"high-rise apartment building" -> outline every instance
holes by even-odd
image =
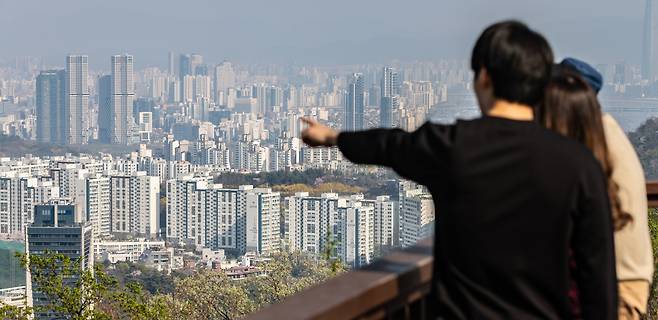
[[[245,190],[245,202],[246,214],[244,215],[245,241],[245,251],[260,254],[268,254],[276,252],[280,247],[281,240],[280,225],[280,194],[268,188],[256,188],[249,190]],[[243,222],[239,220],[239,225]]]
[[[183,102],[190,102],[194,101],[195,95],[194,96],[195,90],[195,76],[191,75],[184,75],[181,84],[182,84],[181,97]]]
[[[183,78],[187,75],[193,75],[193,71],[192,73],[190,62],[191,63],[190,59],[191,59],[189,54],[183,54],[179,55],[179,60],[178,75],[182,83]]]
[[[432,84],[432,82],[428,81],[419,81],[413,82],[412,89],[413,87],[412,96],[409,100],[411,105],[418,108],[423,108],[428,110],[434,105],[435,101],[435,96]]]
[[[137,120],[138,131],[140,143],[144,142],[148,143],[151,142],[151,135],[153,131],[153,112],[139,112]]]
[[[36,112],[37,118],[36,131],[37,141],[44,143],[65,143],[63,138],[66,133],[64,124],[66,113],[65,115],[66,76],[64,70],[49,70],[45,71],[41,71],[36,80]]]
[[[112,79],[112,75],[105,75],[98,78],[98,103],[99,107],[98,120],[98,124],[99,128],[98,133],[98,140],[102,143],[109,144],[113,142],[112,136],[114,131],[112,127],[114,121],[113,118],[113,108]]]
[[[323,193],[320,197],[312,196],[305,192],[300,192],[286,199],[287,208],[286,213],[289,226],[286,236],[288,246],[294,250],[299,250],[314,254],[318,254],[322,253],[330,237],[340,237],[338,233],[339,229],[330,227],[334,222],[336,218],[338,205],[338,195],[333,193]],[[331,219],[333,223],[329,223]]]
[[[214,185],[205,178],[187,176],[167,181],[167,187],[166,234],[168,239],[202,246],[214,249],[237,250],[237,226],[239,201],[237,190],[224,189],[219,185]]]
[[[412,246],[419,240],[432,235],[434,230],[435,211],[433,200],[430,193],[421,187],[416,189],[404,190],[400,201],[401,205],[400,218],[400,245],[404,247]]]
[[[398,214],[398,202],[391,200],[390,196],[379,196],[373,201],[369,201],[369,205],[373,206],[374,212],[372,224],[373,224],[373,238],[374,252],[375,256],[381,256],[397,245],[397,238],[400,232],[396,231]]]
[[[363,74],[359,73],[354,73],[350,78],[348,88],[345,96],[344,111],[344,120],[343,129],[347,131],[355,131],[364,129],[364,111],[365,107],[364,94],[365,87]]]
[[[110,185],[110,178],[99,174],[91,175],[85,179],[85,186],[84,190],[85,194],[85,201],[84,212],[86,220],[92,225],[93,235],[95,239],[100,239],[108,237],[111,235],[111,220],[112,216],[111,208]]]
[[[134,122],[132,109],[135,92],[134,91],[133,66],[133,56],[129,55],[116,55],[111,57],[112,87],[112,124],[111,129],[112,143],[125,145],[128,144]]]
[[[231,62],[227,61],[223,61],[223,62],[215,67],[214,74],[214,89],[215,97],[214,95],[215,102],[219,103],[218,98],[220,92],[226,92],[227,89],[235,87],[236,81],[236,77]]]
[[[353,197],[350,199],[341,199],[338,203],[337,214],[335,228],[337,231],[337,255],[343,262],[352,267],[357,268],[361,266],[369,264],[374,258],[374,244],[373,240],[374,232],[373,228],[374,212],[374,208]]]
[[[169,76],[173,76],[176,74],[175,65],[175,56],[174,52],[169,52],[168,55],[168,70],[167,68],[168,74]]]
[[[16,236],[23,235],[25,226],[33,222],[33,209],[34,205],[50,199],[50,198],[59,196],[59,189],[55,187],[51,181],[43,180],[23,174],[19,174],[16,172],[5,172],[0,177],[0,235],[9,236]]]
[[[169,94],[168,98],[168,102],[173,103],[177,103],[181,101],[181,82],[179,79],[175,78],[170,80],[168,94]]]
[[[286,198],[285,219],[287,223],[287,229],[285,237],[287,244],[292,250],[299,250],[318,255],[329,251],[332,256],[338,258],[346,264],[356,267],[370,263],[374,257],[375,249],[374,235],[375,237],[374,222],[375,208],[370,201],[363,200],[363,196],[341,197],[333,193],[326,193],[319,196],[311,196],[307,193],[302,192]]]
[[[644,32],[643,37],[642,66],[642,77],[652,83],[654,81],[658,79],[658,3],[654,0],[645,0]]]
[[[80,261],[81,270],[92,270],[94,261],[93,256],[93,234],[91,225],[87,223],[81,223],[76,220],[75,206],[67,202],[51,200],[48,204],[34,206],[34,223],[27,227],[26,244],[25,250],[28,255],[42,255],[46,252],[65,255],[73,261]],[[55,319],[59,318],[56,313],[43,311],[40,307],[48,306],[49,302],[47,296],[39,291],[39,287],[31,281],[29,269],[26,274],[28,305],[35,307],[35,319]],[[78,276],[71,276],[64,279],[65,284],[75,285]]]
[[[82,144],[87,143],[89,124],[89,98],[88,75],[88,56],[84,55],[69,55],[66,59],[66,87],[64,127],[66,132],[63,140],[70,144]]]
[[[211,86],[212,88],[211,78],[205,75],[194,75],[193,92],[192,101],[196,101],[199,98],[206,98],[210,99],[212,96],[212,91]]]
[[[190,66],[189,71],[190,69],[191,75],[207,75],[207,68],[208,67],[203,64],[203,56],[199,54],[194,54],[194,53],[190,55]]]
[[[198,54],[181,54],[179,57],[179,78],[182,80],[184,76],[189,75],[193,76],[199,74],[208,75],[202,72],[203,67],[201,67],[203,64],[203,57]]]
[[[381,86],[380,111],[380,127],[387,128],[392,127],[393,110],[397,109],[399,106],[399,96],[400,92],[399,77],[397,71],[390,67],[384,67],[382,71]]]
[[[111,221],[111,232],[115,234],[130,234],[148,237],[154,237],[158,235],[159,231],[159,220],[160,216],[159,195],[160,190],[159,177],[155,176],[148,176],[146,172],[142,171],[137,171],[130,174],[110,176],[110,187]]]
[[[243,254],[249,251],[261,254],[266,254],[278,249],[280,241],[279,194],[263,188],[254,188],[250,186],[241,186],[237,189],[228,189],[219,184],[213,184],[206,178],[188,176],[175,179],[167,180],[167,204],[166,231],[168,239],[214,249],[222,249],[236,253]]]
[[[49,173],[54,185],[58,187],[59,193],[61,199],[67,199],[77,206],[76,214],[80,215],[76,221],[84,221],[84,211],[83,211],[85,200],[84,193],[85,183],[85,179],[90,173],[88,169],[83,168],[82,164],[78,163],[73,163],[63,162],[61,163],[57,163],[55,167],[49,169]]]

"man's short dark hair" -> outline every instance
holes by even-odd
[[[549,80],[554,57],[550,46],[545,38],[540,34],[532,30],[522,23],[517,21],[503,21],[490,26],[480,35],[473,49],[471,60],[471,67],[477,77],[483,67],[490,76],[493,85],[494,97],[512,102],[535,106],[541,101],[545,87]]]

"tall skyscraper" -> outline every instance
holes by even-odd
[[[189,69],[191,73],[191,75],[207,75],[207,68],[203,63],[203,56],[199,54],[194,54],[194,53],[190,55],[190,67]]]
[[[193,73],[190,69],[190,55],[188,54],[182,54],[180,55],[179,56],[179,60],[178,75],[181,82],[186,75],[190,75]]]
[[[412,89],[413,87],[412,95],[407,103],[413,106],[427,109],[431,108],[434,104],[435,100],[434,91],[431,81],[417,81],[412,83]],[[411,101],[411,103],[408,102]]]
[[[175,56],[174,52],[169,52],[168,55],[168,74],[171,76],[175,75],[176,70],[175,69]]]
[[[344,130],[349,131],[364,130],[364,92],[365,88],[364,83],[364,78],[362,73],[354,73],[350,78],[350,80],[345,98],[344,124],[343,125]]]
[[[181,81],[178,79],[172,79],[169,84],[169,94],[168,101],[171,103],[176,103],[180,102],[181,92]]]
[[[195,77],[191,75],[187,75],[183,77],[183,81],[181,83],[181,89],[182,87],[181,93],[181,97],[183,102],[190,102],[194,101],[194,89]]]
[[[196,75],[194,78],[194,84],[193,95],[192,100],[195,101],[199,98],[211,98],[212,94],[211,86],[212,86],[210,77],[203,75]]]
[[[47,204],[34,206],[34,223],[27,228],[26,243],[26,251],[29,255],[41,255],[47,251],[57,254],[62,254],[74,261],[80,258],[80,267],[84,270],[89,270],[93,268],[92,228],[91,224],[76,221],[75,205],[53,200]],[[39,308],[49,305],[48,297],[40,292],[38,286],[30,281],[30,273],[28,268],[27,273],[27,294],[35,308],[35,319],[55,319],[61,317],[51,312],[45,312]],[[65,284],[74,285],[77,279],[76,275],[64,279]]]
[[[643,78],[648,80],[651,82],[655,81],[658,76],[658,6],[655,2],[655,0],[645,0],[646,2],[645,6],[644,29],[642,64],[642,74]]]
[[[65,84],[66,78],[64,70],[50,70],[43,71],[37,76],[36,83],[36,89],[37,141],[44,143],[63,143],[65,107]]]
[[[384,67],[382,72],[381,85],[380,114],[380,127],[387,128],[392,127],[392,118],[393,110],[399,106],[399,81],[398,73],[392,68],[388,67]]]
[[[112,94],[112,75],[105,75],[98,78],[98,102],[99,106],[98,125],[99,125],[98,138],[99,142],[107,144],[112,143],[112,134],[113,116],[112,103],[113,99]]]
[[[181,54],[179,57],[179,78],[182,80],[185,76],[190,75],[194,76],[195,74],[203,73],[202,69],[203,61],[203,57],[198,54]],[[202,68],[199,68],[199,73],[197,71],[198,66]]]
[[[399,73],[395,69],[391,67],[384,67],[382,72],[381,87],[381,97],[388,97],[401,94],[400,93]]]
[[[88,55],[69,55],[66,59],[66,81],[65,122],[64,126],[66,133],[64,139],[68,144],[82,144],[87,142],[89,122],[89,110],[88,106],[89,102],[88,71]]]
[[[134,97],[133,62],[133,56],[129,55],[116,55],[111,57],[112,87],[112,127],[112,143],[117,144],[128,144],[133,122],[133,114],[132,110]]]
[[[215,67],[214,76],[214,94],[215,102],[219,103],[219,97],[221,91],[225,93],[227,89],[235,86],[235,74],[231,62],[225,61]]]

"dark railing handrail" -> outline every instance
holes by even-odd
[[[432,273],[432,238],[427,238],[420,241],[414,246],[394,252],[366,267],[346,273],[291,296],[276,304],[267,307],[246,317],[250,320],[273,319],[388,319],[423,319],[427,295],[430,289]],[[648,203],[650,208],[658,208],[658,181],[650,181],[646,185]]]
[[[428,293],[432,267],[432,242],[430,238],[423,239],[415,246],[402,250],[396,251],[377,261],[363,268],[349,272],[310,288],[298,294],[288,297],[281,302],[267,307],[259,312],[249,315],[247,319],[255,320],[266,319],[352,319],[366,315],[371,311],[376,314],[380,307],[397,300],[401,306],[410,303],[401,298],[417,299]],[[374,318],[380,318],[373,314]]]
[[[648,204],[650,208],[658,208],[658,181],[648,181],[646,184],[646,188],[647,194]]]

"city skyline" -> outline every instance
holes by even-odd
[[[454,169],[512,146],[526,150],[544,141],[539,112],[547,110],[555,73],[544,47],[532,73],[522,69],[541,40],[514,19],[547,37],[558,63],[567,56],[584,60],[603,79],[595,84],[600,109],[594,115],[619,124],[613,130],[638,153],[639,171],[632,178],[658,180],[658,0],[603,1],[541,0],[410,0],[254,1],[247,3],[203,0],[22,1],[0,1],[3,48],[0,61],[0,243],[20,243],[22,252],[6,259],[21,265],[22,277],[0,278],[0,315],[9,315],[4,303],[44,320],[55,318],[234,319],[257,311],[332,277],[349,278],[355,269],[370,268],[381,276],[397,275],[384,289],[408,280],[410,272],[427,278],[432,262],[411,263],[406,253],[432,255],[425,244],[455,232],[440,222],[450,210],[449,196],[467,211],[485,211],[505,197],[503,188],[475,203],[468,198],[472,186],[510,168],[493,158],[476,173]],[[608,174],[613,171],[616,142],[606,141],[597,157]],[[403,311],[411,318],[430,300],[411,300],[401,295],[410,288],[406,283],[393,301],[410,303]],[[474,41],[488,43],[485,26],[507,19],[487,30],[506,30],[502,37],[497,33],[483,49],[487,58],[471,52]],[[426,181],[436,168],[422,169],[432,162],[449,169],[452,178],[438,184]],[[643,182],[639,197],[657,207],[658,182]],[[345,298],[363,302],[352,293],[375,288],[360,279]],[[504,95],[499,80],[514,84],[524,96]],[[498,137],[524,143],[485,150]],[[528,104],[522,114],[497,114],[498,110]],[[603,191],[597,208],[619,199]],[[565,143],[563,153],[546,154],[559,160],[573,150]],[[495,121],[481,131],[468,129],[483,121]],[[318,127],[329,134],[314,142],[313,131]],[[369,305],[361,318],[383,313]],[[553,81],[540,89],[539,74]],[[550,208],[552,197],[534,199]],[[89,316],[68,317],[68,313],[91,312]],[[69,258],[80,261],[67,271]],[[403,314],[386,305],[387,314]],[[490,100],[487,83],[494,83]],[[361,150],[363,158],[350,151]]]

